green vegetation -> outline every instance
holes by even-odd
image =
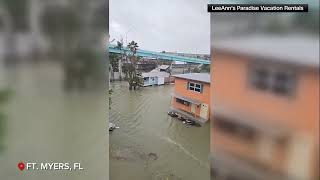
[[[3,111],[2,113],[2,107],[4,104],[4,103],[8,101],[10,94],[11,93],[7,90],[0,90],[0,152],[4,149],[3,138],[4,140],[5,132],[6,128],[5,127],[5,123],[6,117],[5,115]]]
[[[119,62],[121,59],[121,57],[119,55],[112,53],[109,55],[110,62],[111,68],[112,66],[112,71],[115,72],[119,72]]]
[[[122,71],[125,75],[125,78],[129,84],[129,90],[135,90],[141,85],[142,81],[140,74],[136,69],[137,65],[137,62],[141,59],[135,55],[139,46],[138,45],[135,41],[131,41],[127,46],[127,48],[130,50],[125,50],[124,54],[122,54],[120,60],[125,59],[126,62],[120,67],[122,67]],[[117,44],[117,48],[121,50],[122,49],[124,50],[123,46],[123,42],[118,41]]]
[[[210,65],[204,64],[201,65],[197,67],[192,70],[193,73],[210,73]]]
[[[41,23],[43,32],[50,41],[51,43],[51,55],[55,55],[59,58],[67,57],[65,53],[70,52],[70,48],[73,48],[76,40],[79,35],[77,32],[80,27],[80,18],[77,16],[76,11],[71,8],[67,7],[51,7],[46,10],[41,18]]]
[[[5,63],[9,65],[15,63],[18,58],[17,54],[15,52],[17,47],[17,43],[16,34],[20,32],[25,32],[29,30],[28,19],[28,9],[29,1],[25,0],[0,0],[0,15],[1,27],[0,31],[2,31],[5,33],[4,44],[5,44],[4,51],[5,49],[4,57]]]
[[[28,13],[29,1],[27,0],[0,0],[0,6],[4,6],[2,10],[6,10],[7,12],[7,17],[4,18],[10,19],[12,26],[13,27],[11,27],[14,32],[24,32],[28,30],[29,29],[28,22]]]
[[[108,92],[109,93],[108,98],[109,96],[109,111],[111,108],[112,100],[111,96],[113,92],[112,88],[111,90],[110,88]]]
[[[206,64],[205,64],[201,66],[201,72],[205,72],[210,73],[210,65]]]
[[[127,63],[128,68],[128,71],[126,71],[128,75],[127,74],[128,79],[129,87],[130,90],[134,89],[134,90],[140,85],[140,81],[141,77],[139,75],[138,77],[138,72],[136,70],[137,61],[140,60],[135,56],[138,48],[139,47],[137,43],[133,41],[132,41],[126,46],[129,48],[131,53],[130,52],[129,57],[130,63]]]
[[[101,66],[101,59],[104,57],[100,57],[98,52],[95,51],[87,48],[80,48],[76,49],[68,55],[69,58],[63,62],[64,69],[65,73],[65,82],[64,80],[65,85],[64,87],[68,89],[73,88],[87,88],[93,85],[101,85],[104,77],[100,74],[103,74],[103,71],[105,71],[104,67]]]
[[[73,6],[50,6],[45,9],[43,16],[41,16],[40,22],[43,33],[49,41],[51,46],[49,56],[56,60],[60,60],[63,64],[65,78],[64,87],[68,89],[73,88],[92,88],[103,85],[103,82],[105,78],[105,68],[104,63],[105,55],[99,43],[105,32],[105,22],[106,18],[103,16],[104,8],[87,9],[91,1],[74,1]],[[85,9],[88,11],[83,11]]]

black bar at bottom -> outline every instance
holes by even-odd
[[[208,12],[308,12],[308,4],[208,4]]]

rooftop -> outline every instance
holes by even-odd
[[[236,38],[220,41],[216,41],[212,42],[214,49],[233,53],[237,53],[250,56],[262,57],[258,60],[271,60],[276,61],[282,63],[287,63],[295,65],[305,66],[312,67],[319,67],[319,37],[313,37],[297,35],[295,36],[291,35],[277,36],[268,36],[257,35],[253,36]]]
[[[208,83],[210,83],[210,74],[208,73],[190,73],[186,74],[181,74],[173,75],[173,77],[185,79],[197,81]]]
[[[147,73],[142,73],[142,77],[157,77],[155,76],[160,77],[168,77],[171,75],[169,73],[165,72],[156,71],[152,71]]]
[[[165,70],[167,69],[171,66],[168,65],[162,65],[157,68]]]

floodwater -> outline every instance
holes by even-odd
[[[45,179],[49,180],[60,179],[76,180],[99,179],[108,179],[108,149],[107,111],[106,94],[104,89],[98,90],[82,90],[76,89],[68,92],[64,90],[63,85],[64,74],[63,69],[57,62],[43,62],[36,64],[24,63],[5,68],[0,61],[0,89],[9,88],[12,92],[8,103],[1,107],[1,111],[6,115],[6,119],[0,124],[3,126],[2,137],[0,141],[3,147],[0,153],[0,179],[7,180],[13,180],[22,179],[26,180]],[[39,163],[44,162],[81,162],[81,167],[85,170],[79,171],[38,171],[18,170],[17,165],[19,161],[28,162],[34,162]]]
[[[110,86],[113,90],[111,98],[110,122],[116,124],[119,128],[110,133],[109,139],[110,157],[110,179],[115,180],[122,180],[126,179],[135,180],[196,180],[209,179],[209,163],[208,159],[209,151],[209,122],[202,127],[193,127],[187,126],[181,122],[167,115],[167,112],[170,105],[171,94],[173,90],[173,85],[145,87],[135,91],[128,91],[128,82],[112,82]]]

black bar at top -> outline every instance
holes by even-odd
[[[208,12],[308,12],[308,4],[208,4]],[[261,8],[266,6],[266,9]]]

